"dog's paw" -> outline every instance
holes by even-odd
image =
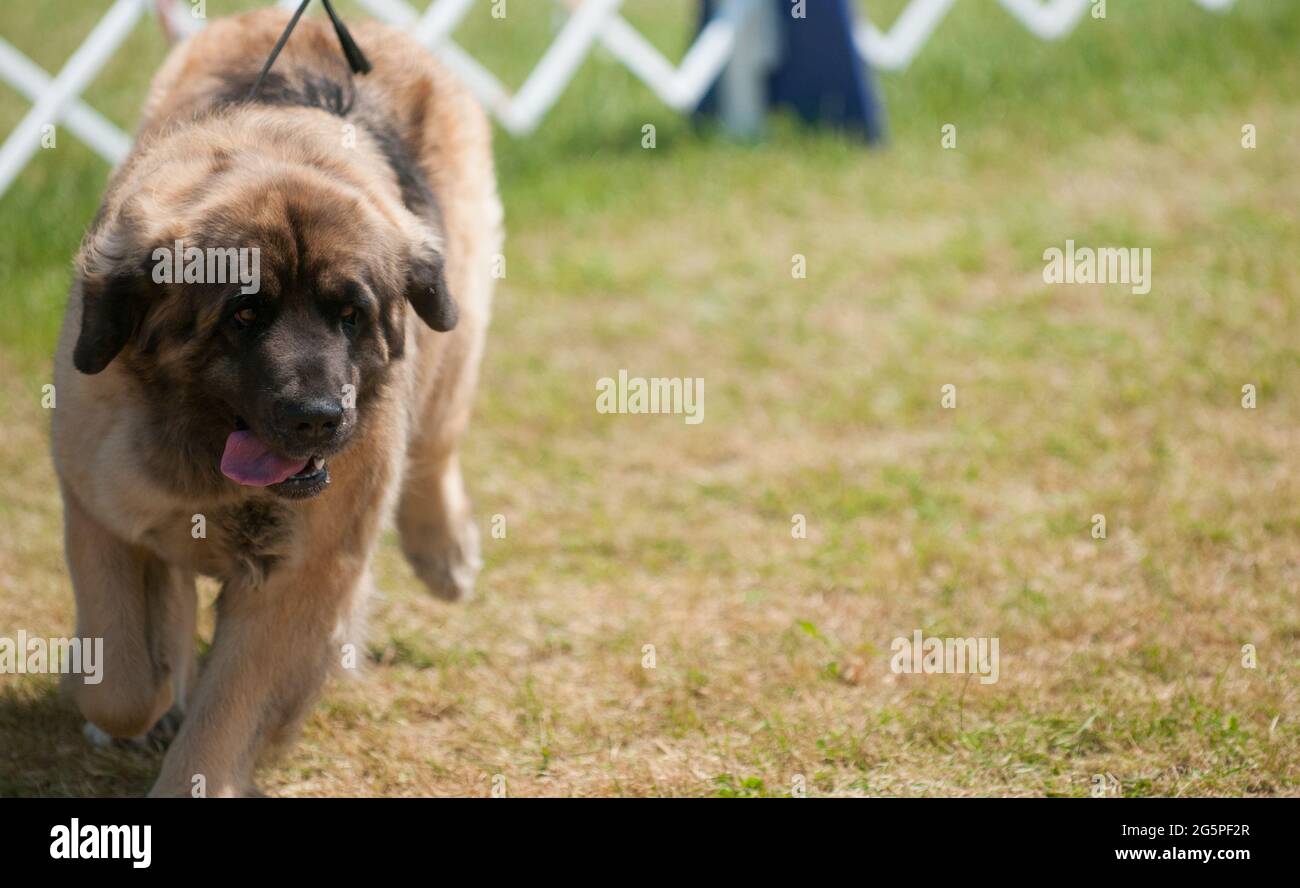
[[[116,743],[116,739],[91,722],[85,722],[83,729],[83,735],[91,747],[98,749],[104,749],[113,747]]]
[[[83,735],[91,746],[98,749],[121,749],[160,750],[165,748],[175,736],[179,729],[183,714],[179,707],[174,706],[164,714],[147,733],[138,736],[121,738],[112,736],[91,722],[86,722],[83,729]]]
[[[127,738],[120,738],[112,736],[91,722],[86,722],[83,729],[83,734],[88,743],[95,749],[147,749],[147,735]]]
[[[472,522],[467,522],[458,541],[440,550],[433,552],[407,553],[407,558],[418,577],[435,596],[446,601],[466,601],[474,596],[476,578],[483,567],[478,529]]]
[[[146,741],[155,748],[164,748],[170,744],[179,731],[183,718],[183,711],[177,706],[172,706],[150,730],[146,736]]]

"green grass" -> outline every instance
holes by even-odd
[[[291,757],[263,776],[269,790],[285,794],[486,794],[499,773],[513,794],[789,796],[797,774],[810,794],[1088,794],[1095,774],[1114,774],[1126,795],[1295,794],[1300,790],[1300,621],[1295,606],[1300,574],[1300,265],[1300,7],[1284,0],[1242,0],[1221,16],[1185,0],[1116,4],[1060,42],[1041,43],[994,3],[961,0],[908,71],[881,77],[892,142],[878,151],[779,119],[761,144],[737,144],[666,110],[620,66],[595,54],[533,138],[495,143],[508,229],[508,276],[500,289],[466,469],[484,531],[494,513],[508,516],[508,538],[487,542],[481,601],[448,608],[421,595],[390,538],[381,555],[371,672],[331,688]],[[0,203],[0,416],[0,629],[64,635],[73,622],[40,397],[76,246],[98,203],[108,169],[61,129],[57,149],[42,152]],[[44,678],[0,676],[0,794],[124,793],[147,789],[156,756],[85,751],[75,717]],[[479,3],[456,38],[517,85],[548,42],[552,17],[542,0],[514,0],[504,24]],[[1121,287],[1043,285],[1041,253],[1066,241],[1151,247],[1155,286],[1142,298]],[[706,421],[596,414],[593,382],[616,371],[706,378]],[[925,633],[1001,638],[1001,681],[989,687],[952,675],[895,675],[887,668],[892,637]],[[107,2],[10,2],[0,7],[0,34],[53,71],[88,31]],[[146,21],[87,98],[127,128],[163,48]],[[625,15],[673,58],[686,48],[694,3],[628,0]],[[0,91],[0,132],[20,120],[27,104]],[[903,0],[869,4],[877,21],[892,21]],[[1239,407],[1244,383],[1259,387],[1258,410]],[[939,147],[945,123],[958,126],[957,150]],[[940,409],[942,385],[958,387],[957,409]],[[790,278],[793,254],[807,256],[807,280]],[[808,539],[791,539],[792,514],[806,516]],[[1241,645],[1256,645],[1259,668],[1242,667]],[[657,148],[640,148],[643,124],[657,126]],[[1240,147],[1245,123],[1258,127],[1258,148]],[[1107,516],[1107,539],[1089,535],[1096,513]],[[259,4],[209,2],[209,15]],[[655,645],[657,668],[641,668],[644,645]]]

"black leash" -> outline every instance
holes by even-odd
[[[351,69],[354,74],[367,74],[373,68],[335,11],[330,0],[321,0],[333,25],[345,56]],[[293,15],[274,47],[248,95],[248,99],[253,99],[264,82],[270,70],[311,0],[303,0]]]

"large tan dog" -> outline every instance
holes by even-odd
[[[467,424],[490,308],[492,257],[501,249],[501,221],[486,119],[472,99],[403,34],[368,22],[352,30],[375,70],[354,78],[327,22],[303,19],[254,99],[246,98],[289,14],[271,9],[216,22],[174,50],[154,80],[134,150],[115,176],[81,251],[57,357],[53,449],[65,505],[66,551],[77,603],[79,636],[105,639],[103,682],[67,686],[98,737],[133,738],[179,726],[151,794],[227,796],[254,792],[253,769],[262,755],[291,736],[332,666],[346,661],[355,643],[380,527],[394,506],[404,551],[421,579],[440,597],[467,596],[480,566],[477,538],[457,460],[457,443]],[[200,573],[221,580],[215,636],[200,676],[195,665],[196,576]],[[236,280],[236,256],[256,258],[257,287]]]

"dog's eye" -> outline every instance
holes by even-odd
[[[358,313],[354,305],[344,305],[339,312],[340,320],[346,325],[353,326],[357,323],[358,317]]]
[[[243,328],[249,326],[255,322],[257,317],[257,312],[255,308],[247,307],[237,311],[234,315],[234,321],[237,327]]]

